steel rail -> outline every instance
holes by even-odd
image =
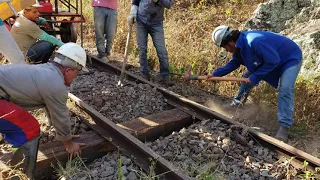
[[[146,171],[149,172],[153,160],[155,164],[155,171],[157,175],[161,175],[165,177],[165,179],[172,180],[184,180],[193,179],[182,173],[179,169],[173,167],[172,164],[157,154],[151,149],[132,135],[117,125],[87,104],[73,94],[69,93],[69,98],[79,107],[87,113],[91,118],[90,127],[94,129],[100,135],[114,145],[123,153],[134,160],[142,168]]]
[[[130,72],[126,71],[126,74],[128,79],[146,83],[154,87],[163,94],[165,98],[169,99],[168,103],[195,117],[199,119],[218,119],[228,124],[233,125],[237,125],[244,128],[248,129],[249,135],[251,136],[262,145],[278,153],[279,159],[283,156],[289,159],[293,156],[292,165],[298,168],[302,168],[303,164],[305,160],[309,163],[308,168],[312,172],[316,167],[320,167],[320,159],[309,154],[285,143],[265,134],[248,127],[227,117],[212,110],[202,105],[188,99],[180,95],[168,90],[142,78]],[[106,63],[91,55],[87,55],[91,60],[93,66],[105,68],[119,75],[122,69],[118,67],[109,63]]]

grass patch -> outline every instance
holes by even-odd
[[[86,166],[82,158],[78,156],[77,155],[74,159],[71,155],[65,165],[57,159],[57,166],[55,167],[54,168],[59,178],[57,179],[72,179],[77,175],[82,174],[80,175],[85,175],[91,179],[92,179],[90,171]]]

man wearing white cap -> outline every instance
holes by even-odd
[[[48,63],[36,65],[12,65],[0,66],[0,132],[8,143],[12,144],[15,151],[11,161],[11,165],[15,165],[22,161],[22,166],[27,177],[32,179],[36,162],[39,141],[40,129],[38,121],[27,111],[46,107],[50,115],[50,120],[56,131],[56,140],[61,141],[66,149],[71,154],[80,155],[81,151],[80,146],[85,145],[81,143],[72,142],[73,135],[71,133],[71,128],[69,116],[69,111],[66,105],[68,96],[68,88],[76,77],[78,72],[83,69],[88,70],[85,68],[86,62],[86,53],[82,47],[74,43],[66,43],[58,49],[53,60]]]
[[[39,17],[40,13],[39,13],[38,9],[42,5],[36,4],[31,6],[27,7],[23,10],[23,15],[20,15],[16,20],[10,32],[23,54],[27,56],[28,63],[33,64],[46,63],[49,59],[56,47],[56,46],[61,47],[64,43],[52,36],[48,34],[39,27],[38,24],[44,25],[46,29],[50,28],[48,24],[44,18]]]

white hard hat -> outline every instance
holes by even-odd
[[[86,53],[84,49],[79,45],[75,43],[71,42],[70,42],[63,45],[58,49],[56,53],[58,53],[67,57],[81,65],[83,70],[87,71],[89,70],[85,67],[86,65]]]
[[[221,25],[216,28],[215,29],[212,34],[212,40],[214,41],[215,45],[218,45],[216,46],[221,47],[221,44],[224,39],[232,32],[232,28],[231,30],[228,26],[222,25]]]

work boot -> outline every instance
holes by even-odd
[[[174,84],[174,82],[172,81],[170,76],[165,76],[167,77],[163,77],[163,84],[166,86],[173,86]]]
[[[153,80],[156,82],[158,82],[158,83],[163,81],[163,78],[161,74],[160,73],[156,73],[154,76]]]
[[[236,99],[233,99],[231,103],[229,104],[224,104],[223,107],[229,109],[230,108],[231,109],[240,107],[242,105],[240,101]]]
[[[237,107],[241,106],[241,102],[239,100],[235,99],[233,99],[233,100],[229,106],[232,107]]]
[[[34,178],[34,171],[36,166],[37,154],[38,154],[39,142],[40,136],[39,136],[35,138],[31,140],[30,140],[18,148],[14,153],[11,159],[10,164],[12,166],[17,166],[17,165],[23,169],[24,174],[31,180],[35,179]]]
[[[105,57],[101,57],[100,59],[105,62],[109,62],[109,61],[108,57],[104,56]]]
[[[275,138],[286,143],[287,143],[288,139],[288,128],[280,126],[280,127],[277,132]]]
[[[142,76],[145,80],[150,81],[150,75],[148,74],[142,74]]]

